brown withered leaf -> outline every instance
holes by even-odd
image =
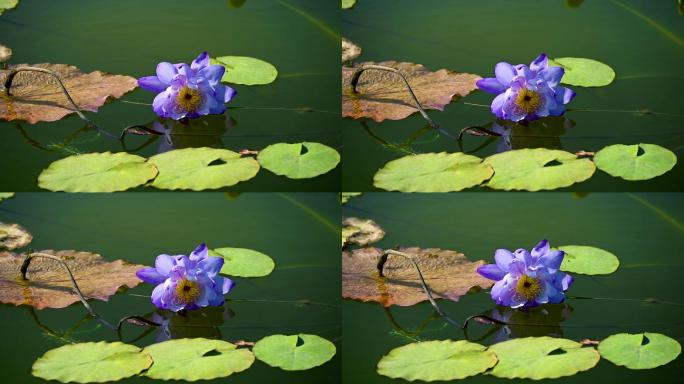
[[[353,60],[358,57],[362,53],[362,49],[352,41],[342,37],[341,48],[342,49],[341,54],[342,63],[344,63]]]
[[[342,246],[349,244],[353,244],[362,246],[366,246],[381,241],[386,232],[374,221],[369,219],[362,219],[354,217],[348,217],[343,219],[342,224]]]
[[[33,239],[31,234],[18,224],[7,224],[0,222],[0,250],[11,250],[23,247],[29,244]]]
[[[391,254],[382,262],[383,250],[370,247],[342,253],[342,297],[351,299],[378,302],[387,307],[392,305],[409,306],[428,299],[422,287],[417,271],[410,261],[404,257]],[[472,262],[459,252],[435,248],[422,249],[414,247],[398,249],[401,252],[412,255],[417,263],[434,298],[450,299],[455,301],[474,287],[488,288],[494,283],[475,272],[478,266],[485,264],[483,260]]]
[[[370,118],[378,122],[388,119],[393,120],[400,120],[418,111],[404,83],[397,74],[385,71],[370,69],[363,72],[360,77],[354,94],[351,87],[351,81],[353,74],[358,67],[366,65],[379,65],[393,68],[399,70],[406,78],[423,108],[441,110],[456,97],[464,97],[477,88],[476,82],[481,76],[465,73],[458,73],[443,69],[433,72],[420,64],[390,61],[376,63],[372,62],[359,63],[353,67],[342,67],[342,116],[356,119],[363,118]]]
[[[53,260],[35,257],[29,265],[26,281],[21,278],[20,268],[26,255],[7,252],[0,252],[0,302],[17,305],[31,305],[37,309],[50,308],[62,308],[80,300],[73,291],[71,282],[67,273],[59,263]],[[60,258],[69,266],[79,287],[86,298],[107,301],[121,286],[134,287],[141,282],[134,273],[145,266],[133,264],[120,260],[110,262],[102,258],[100,254],[70,250],[58,251],[46,250],[38,252],[49,254]]]
[[[0,119],[7,120],[25,120],[33,124],[40,121],[56,121],[75,111],[54,78],[48,74],[36,72],[28,72],[22,71],[15,76],[10,91],[10,96],[5,95],[4,88],[0,93]],[[47,69],[56,73],[62,81],[69,93],[81,110],[96,112],[106,101],[109,97],[118,98],[137,87],[137,80],[129,76],[108,74],[100,71],[83,73],[76,67],[64,64],[55,64],[44,63],[29,65],[35,67]],[[22,66],[27,66],[27,64],[10,65],[8,69],[0,70],[0,84],[4,83],[10,69]]]

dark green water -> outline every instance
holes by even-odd
[[[436,247],[461,251],[472,260],[492,260],[496,248],[530,248],[544,237],[553,245],[576,244],[597,246],[612,251],[620,258],[621,266],[614,274],[600,276],[574,275],[575,280],[567,295],[623,299],[639,299],[654,298],[680,305],[650,304],[633,301],[567,299],[564,316],[558,306],[545,306],[551,315],[535,320],[550,327],[522,326],[511,327],[511,332],[515,337],[549,335],[577,340],[587,338],[599,340],[616,333],[649,331],[663,333],[682,342],[684,335],[681,292],[678,285],[684,268],[681,255],[684,251],[684,203],[680,194],[625,194],[593,193],[581,198],[569,193],[525,193],[489,194],[467,193],[455,195],[408,195],[371,193],[351,200],[343,210],[344,215],[373,219],[388,233],[377,246],[384,248],[403,246]],[[375,367],[380,358],[393,348],[412,342],[414,337],[421,340],[444,339],[464,339],[464,333],[438,317],[425,325],[434,312],[428,301],[409,307],[391,307],[387,313],[381,305],[345,300],[343,307],[343,351],[344,383],[388,383],[393,381],[376,373]],[[679,383],[684,361],[681,357],[665,366],[650,370],[636,371],[616,366],[604,359],[590,371],[556,381],[569,383],[604,382],[644,382]],[[487,293],[471,293],[454,302],[439,301],[441,307],[453,318],[459,320],[494,309],[494,303]],[[502,329],[489,333],[495,327],[473,323],[469,327],[469,339],[489,346],[504,334]],[[506,382],[488,376],[478,376],[464,380],[471,383]],[[422,325],[425,329],[409,337],[403,336],[398,328],[411,332]],[[390,313],[396,323],[391,322]]]
[[[204,49],[213,56],[232,55],[251,56],[268,61],[279,69],[279,77],[274,83],[263,86],[235,86],[238,96],[228,104],[227,119],[208,119],[208,127],[199,133],[207,136],[178,136],[177,146],[204,146],[259,150],[273,143],[311,141],[320,142],[340,150],[339,113],[339,8],[338,3],[301,0],[245,1],[241,8],[231,8],[228,1],[109,0],[105,1],[72,0],[58,1],[23,0],[15,10],[8,11],[0,17],[0,43],[14,49],[13,63],[63,63],[77,66],[84,71],[99,70],[138,77],[154,74],[157,63],[163,61],[190,63]],[[0,189],[14,191],[36,191],[38,173],[54,161],[76,152],[123,151],[119,141],[82,129],[85,125],[75,115],[56,122],[34,124],[0,122],[0,172],[3,176]],[[339,191],[341,173],[339,168],[315,179],[293,181],[262,170],[256,178],[229,189],[260,191]],[[152,123],[156,117],[150,106],[130,104],[117,101],[101,107],[98,114],[86,113],[99,126],[117,135],[125,126]],[[128,151],[150,157],[158,152],[162,139],[146,136],[129,138],[126,142]],[[139,89],[123,96],[122,100],[151,103],[155,94]],[[309,108],[316,112],[292,111],[298,108]]]
[[[529,64],[541,51],[552,57],[586,57],[602,61],[614,68],[618,77],[610,86],[598,88],[572,87],[578,94],[568,107],[578,109],[625,110],[630,111],[648,109],[662,114],[646,115],[617,112],[589,112],[571,111],[566,113],[567,123],[514,134],[512,148],[535,147],[560,148],[572,152],[581,150],[594,151],[611,144],[654,143],[671,149],[680,157],[684,151],[684,135],[680,91],[684,81],[681,70],[684,59],[684,17],[677,11],[677,1],[621,0],[584,0],[578,8],[568,8],[565,1],[520,0],[516,1],[496,0],[413,1],[405,0],[359,0],[353,9],[342,13],[342,35],[360,45],[364,52],[355,62],[393,60],[420,63],[433,70],[444,68],[493,78],[495,64],[500,61]],[[368,122],[368,130],[359,121],[344,119],[342,125],[345,145],[343,179],[344,191],[373,191],[372,175],[387,162],[405,155],[397,146],[416,152],[463,151],[483,157],[497,152],[502,144],[500,138],[466,136],[461,149],[458,143],[433,131],[419,132],[426,124],[419,114],[400,121]],[[429,115],[446,130],[457,136],[461,129],[468,126],[486,126],[494,121],[489,106],[494,96],[478,91],[459,101],[448,105],[444,112],[432,111]],[[667,174],[653,180],[633,182],[613,178],[599,170],[589,181],[571,186],[572,191],[681,191],[684,179],[684,167],[678,166]],[[672,35],[667,34],[619,5],[617,1],[645,15]],[[483,104],[487,107],[467,105],[463,102]],[[407,145],[417,133],[418,139]]]
[[[339,350],[341,346],[339,236],[338,223],[340,212],[336,194],[244,194],[232,199],[221,193],[196,194],[168,193],[97,195],[31,194],[25,193],[0,203],[0,221],[18,223],[34,234],[33,249],[73,249],[97,252],[108,260],[121,259],[150,266],[159,253],[188,254],[199,242],[206,242],[209,247],[235,246],[256,249],[269,255],[276,261],[276,268],[270,276],[258,278],[235,278],[236,286],[228,295],[224,314],[220,312],[209,315],[211,326],[196,328],[174,328],[177,337],[216,337],[231,341],[243,340],[254,341],[272,334],[313,333],[335,342]],[[3,342],[3,383],[46,382],[30,377],[32,362],[48,350],[65,344],[66,340],[49,335],[67,330],[85,317],[86,312],[79,303],[66,308],[35,311],[35,319],[27,307],[0,305],[0,332]],[[340,381],[341,358],[338,354],[331,362],[308,371],[286,372],[257,361],[248,370],[230,377],[230,383],[331,383]],[[149,298],[133,295],[149,295],[154,287],[144,284],[112,297],[109,302],[90,301],[95,310],[111,322],[130,314],[146,315],[155,309]],[[74,341],[117,341],[117,334],[90,319],[67,337]],[[164,336],[158,328],[133,343],[140,346],[152,344]],[[127,343],[145,333],[145,328],[128,325],[122,336]],[[137,378],[122,382],[153,382],[146,379]],[[299,300],[308,300],[312,304],[301,304]]]

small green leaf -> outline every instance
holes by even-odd
[[[279,143],[270,145],[259,152],[257,159],[264,168],[276,174],[295,179],[312,178],[328,172],[336,167],[340,161],[340,155],[336,150],[320,143],[307,142],[293,144],[285,143]]]
[[[19,0],[0,0],[0,15],[2,15],[4,11],[11,9],[17,6],[19,2]]]
[[[351,198],[356,197],[362,195],[362,192],[340,192],[339,199],[340,197],[340,203],[342,204],[346,204]]]
[[[153,379],[170,380],[183,380],[187,381],[206,380],[225,377],[248,369],[254,362],[254,354],[247,349],[238,349],[234,344],[221,340],[214,340],[202,338],[194,338],[190,339],[174,339],[148,346],[143,350],[150,354],[154,362],[153,366],[144,375]]]
[[[531,337],[514,339],[492,345],[487,349],[494,352],[499,360],[498,364],[488,373],[497,377],[514,379],[518,378],[531,379],[535,380],[570,376],[593,367],[597,364],[600,358],[599,354],[594,347],[583,347],[580,343],[566,339],[544,336],[542,337]]]
[[[241,181],[249,180],[259,172],[259,165],[253,157],[243,157],[239,154],[225,149],[203,148],[186,148],[184,149],[174,150],[153,156],[147,161],[159,168],[159,175],[150,185],[160,189],[188,189],[197,191],[207,189],[215,189],[234,185]]]
[[[482,345],[462,340],[456,341],[448,340],[436,341],[417,342],[393,349],[378,362],[377,369],[379,374],[393,378],[399,378],[411,381],[417,380],[428,381],[445,381],[461,379],[481,373],[494,366],[497,362],[497,356]]]
[[[557,248],[565,252],[565,255],[560,269],[564,271],[569,272],[591,275],[608,274],[615,272],[619,265],[619,259],[612,253],[596,247],[576,245],[565,245]]]
[[[223,257],[224,263],[220,273],[232,276],[247,277],[259,277],[268,275],[273,271],[275,264],[273,260],[268,256],[260,252],[250,249],[225,247],[212,250],[213,255]]]
[[[110,343],[102,341],[103,342],[92,342],[71,344],[65,345],[49,351],[35,361],[32,368],[32,375],[47,380],[54,380],[66,383],[70,382],[85,383],[98,383],[115,381],[138,374],[152,365],[152,359],[150,355],[136,346],[117,342]]]
[[[349,9],[353,7],[355,5],[356,1],[357,0],[341,0],[341,8],[344,9]]]
[[[645,332],[647,333],[633,334],[623,333],[612,335],[603,340],[599,343],[598,350],[602,357],[617,365],[624,366],[630,369],[651,369],[668,363],[674,360],[681,352],[681,346],[676,340],[662,334]]]
[[[328,362],[336,354],[336,348],[334,344],[327,340],[316,335],[304,334],[297,335],[274,335],[265,337],[257,342],[253,348],[253,352],[258,359],[271,366],[290,371],[310,369]]]
[[[597,167],[610,175],[628,180],[647,180],[661,175],[667,172],[673,168],[677,161],[676,155],[670,150],[654,144],[642,144],[627,145],[619,144],[607,146],[596,153],[593,159]],[[644,154],[639,154],[640,148]]]
[[[480,158],[462,153],[430,153],[406,156],[389,162],[374,175],[374,187],[391,191],[410,192],[445,192],[458,191],[478,185],[492,176],[493,170],[489,165],[483,164]]]
[[[530,191],[547,190],[565,187],[589,179],[595,171],[595,166],[589,159],[579,158],[574,154],[565,151],[541,148],[525,149],[513,150],[493,155],[485,159],[484,163],[494,168],[494,175],[487,184],[490,188],[508,190],[526,190]]]
[[[276,68],[270,63],[252,57],[236,56],[222,56],[211,60],[211,64],[217,64],[226,67],[225,72],[222,78],[222,82],[246,85],[262,85],[271,83],[277,78],[278,72]]]
[[[582,58],[565,57],[563,58],[549,59],[549,66],[559,66],[564,68],[565,72],[561,80],[561,83],[570,85],[588,87],[597,87],[609,85],[615,78],[615,72],[611,67],[601,62],[592,59]]]
[[[8,199],[14,196],[16,194],[13,192],[0,192],[0,201],[7,199]]]
[[[122,152],[117,153],[106,152],[102,153],[93,153],[70,156],[51,163],[48,168],[42,171],[38,178],[39,187],[53,191],[78,192],[111,192],[122,191],[142,185],[156,176],[158,172],[155,166],[147,162],[142,157]]]

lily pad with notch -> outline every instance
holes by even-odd
[[[140,373],[151,366],[153,362],[150,355],[137,346],[118,342],[91,342],[68,344],[48,351],[34,362],[32,369],[33,376],[47,380],[54,380],[64,383],[74,382],[81,383],[97,383],[112,382],[136,375]]]
[[[123,152],[114,153],[106,152],[74,155],[56,161],[50,164],[47,169],[43,170],[38,177],[38,186],[52,191],[77,192],[111,192],[122,191],[142,185],[157,176],[158,172],[157,168],[141,157]]]
[[[647,180],[662,175],[672,169],[677,164],[677,157],[673,152],[663,147],[653,144],[642,144],[627,145],[619,144],[607,146],[596,153],[593,158],[594,162],[599,169],[615,177],[619,177],[628,180]]]
[[[312,178],[326,173],[337,167],[340,161],[340,155],[335,149],[319,143],[311,142],[304,142],[300,143],[279,143],[270,145],[259,152],[257,159],[264,168],[278,175],[285,176],[292,179],[297,179]]]
[[[296,335],[273,335],[265,337],[255,343],[253,348],[253,352],[257,359],[271,366],[280,368],[289,371],[307,370],[321,365],[329,361],[336,353],[336,348],[333,343],[317,335],[305,334],[300,334]]]
[[[490,178],[495,172],[490,165],[486,164],[478,157],[459,152],[455,153],[440,152],[442,153],[429,153],[414,155],[409,155],[389,162],[374,175],[374,187],[390,191],[411,192],[447,192],[458,191],[479,185]]]
[[[18,224],[7,224],[0,222],[0,250],[12,250],[23,247],[31,243],[33,238],[30,233]]]
[[[200,380],[207,380],[226,377],[248,369],[254,362],[254,354],[247,349],[239,348],[235,345],[222,340],[214,340],[202,338],[193,338],[189,339],[176,339],[150,345],[143,350],[150,354],[154,362],[153,366],[143,374],[151,379],[196,381]]]
[[[497,356],[482,345],[463,340],[456,341],[450,340],[433,340],[413,343],[393,349],[386,355],[382,357],[377,366],[377,372],[381,375],[396,379],[399,378],[410,381],[418,380],[425,381],[447,381],[461,379],[482,373],[497,364]]]
[[[574,154],[565,151],[540,148],[526,149],[513,150],[493,155],[484,159],[484,163],[490,165],[494,170],[494,176],[488,181],[487,186],[494,189],[511,190],[525,190],[529,191],[550,190],[565,187],[589,179],[595,171],[596,167],[590,159],[580,158]]]
[[[265,61],[251,57],[239,56],[221,56],[211,60],[211,64],[223,65],[226,69],[221,81],[227,83],[247,85],[263,85],[271,83],[277,78],[278,72],[275,66]]]
[[[412,262],[404,257],[393,254],[387,254],[381,249],[370,247],[342,252],[342,297],[356,300],[378,302],[387,307],[392,305],[409,306],[428,300],[422,287],[418,273]],[[482,260],[472,262],[463,254],[457,251],[434,248],[424,249],[413,247],[397,250],[411,256],[418,265],[434,298],[441,299],[457,300],[474,288],[489,288],[494,282],[479,275],[475,269],[486,263]]]
[[[620,263],[616,255],[603,249],[589,246],[575,245],[558,246],[557,248],[565,253],[560,269],[566,272],[570,272],[591,275],[610,274],[617,270]]]
[[[597,87],[609,85],[615,78],[615,72],[611,67],[606,64],[596,60],[585,58],[564,57],[562,58],[548,59],[549,66],[559,66],[564,68],[564,74],[561,80],[561,83],[570,85],[586,87]]]
[[[681,346],[678,341],[663,334],[644,332],[646,333],[633,334],[623,333],[612,335],[601,341],[598,346],[598,350],[602,357],[617,365],[632,369],[652,369],[667,364],[677,358],[681,352]]]
[[[211,250],[210,254],[224,258],[224,263],[220,273],[232,276],[247,277],[260,277],[269,275],[273,271],[275,264],[272,258],[260,252],[250,249],[240,248],[224,247]]]
[[[238,153],[229,150],[202,147],[204,148],[187,148],[170,151],[150,157],[147,161],[159,168],[159,174],[150,185],[156,188],[174,190],[178,189],[201,190],[228,187],[255,177],[259,170],[259,165],[253,157],[243,157]]]
[[[585,347],[581,344],[572,340],[543,336],[541,337],[530,337],[514,339],[492,345],[488,349],[496,354],[499,362],[488,374],[501,378],[518,379],[531,379],[535,380],[556,378],[573,375],[579,372],[588,370],[594,367],[600,359],[599,353],[592,347]]]

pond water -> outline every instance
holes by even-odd
[[[679,194],[630,194],[594,193],[586,195],[566,193],[481,194],[469,193],[454,195],[404,195],[384,193],[371,193],[354,198],[344,206],[343,215],[374,219],[386,232],[385,238],[375,245],[385,249],[397,246],[434,247],[461,251],[471,260],[482,259],[492,263],[495,248],[530,248],[544,237],[553,245],[575,244],[595,246],[609,250],[619,257],[621,266],[614,274],[593,276],[574,274],[575,280],[567,295],[602,299],[567,299],[564,305],[542,306],[549,314],[534,316],[532,321],[543,326],[513,326],[508,330],[472,322],[469,327],[467,339],[487,345],[512,337],[551,335],[576,340],[587,338],[599,340],[616,333],[649,331],[663,333],[682,342],[684,338],[683,304],[677,283],[684,268],[680,255],[684,252],[684,203]],[[343,307],[343,330],[344,336],[343,360],[345,383],[389,383],[393,381],[376,373],[376,363],[391,349],[418,340],[465,339],[464,333],[439,317],[427,301],[408,307],[393,306],[386,310],[379,304],[345,300]],[[556,381],[571,383],[602,382],[646,382],[679,383],[684,360],[680,358],[665,366],[650,370],[635,371],[616,366],[603,359],[590,371]],[[482,291],[462,296],[459,302],[438,301],[441,308],[459,323],[471,315],[484,313],[496,308],[489,295]],[[465,380],[474,383],[493,382],[491,377],[479,375]],[[632,299],[655,299],[666,303],[649,303]],[[513,317],[512,323],[526,320]]]
[[[261,86],[234,86],[239,95],[230,102],[226,117],[202,119],[205,127],[175,136],[175,147],[224,147],[235,151],[243,149],[259,150],[277,142],[320,142],[339,150],[341,146],[339,127],[339,4],[332,2],[314,2],[302,0],[253,1],[142,1],[125,0],[95,2],[84,0],[49,1],[22,0],[16,9],[5,12],[0,18],[0,43],[13,49],[12,63],[62,63],[74,65],[85,71],[98,70],[137,77],[152,75],[159,61],[189,62],[205,49],[213,56],[233,55],[257,57],[278,67],[280,77],[272,84]],[[73,115],[57,122],[48,123],[0,122],[0,172],[3,176],[0,189],[14,191],[37,191],[36,179],[40,171],[56,160],[78,152],[123,151],[121,143],[94,130],[84,130],[84,123]],[[116,135],[126,126],[151,124],[157,119],[150,106],[125,103],[120,100],[151,104],[155,94],[138,89],[103,107],[97,114],[86,113],[100,127]],[[229,190],[280,191],[339,191],[341,173],[339,168],[312,180],[290,180],[263,170],[254,179],[237,185]],[[157,136],[127,137],[125,150],[143,156],[151,156],[164,149],[164,142]],[[243,3],[241,7],[230,6]]]
[[[538,147],[559,148],[572,152],[583,150],[594,151],[611,144],[654,143],[668,148],[681,157],[684,147],[684,119],[679,92],[684,83],[681,69],[684,58],[684,17],[674,1],[625,0],[549,1],[527,0],[457,1],[359,0],[354,8],[342,13],[342,35],[356,43],[364,50],[356,62],[392,60],[419,63],[432,70],[446,69],[493,77],[495,63],[502,61],[527,64],[543,51],[551,57],[586,57],[604,62],[614,68],[618,77],[610,86],[597,88],[572,87],[577,93],[564,120],[531,129],[514,129],[510,148]],[[350,191],[373,191],[372,175],[387,162],[413,152],[465,152],[484,157],[506,149],[507,145],[502,138],[466,136],[462,144],[426,128],[426,122],[417,114],[399,121],[365,122],[344,118],[342,125],[345,145],[344,152],[343,189]],[[479,91],[447,106],[444,112],[430,111],[429,116],[455,137],[461,129],[468,126],[490,127],[495,122],[489,108],[493,96]],[[678,166],[665,175],[649,181],[633,182],[617,179],[599,171],[588,181],[569,187],[579,191],[680,191],[684,181],[684,168]],[[649,109],[651,114],[629,112]],[[572,9],[567,3],[580,4]]]
[[[178,326],[170,329],[174,337],[207,337],[235,341],[239,340],[256,341],[268,335],[306,333],[316,334],[334,342],[339,350],[341,342],[340,307],[340,265],[338,256],[340,207],[335,193],[304,194],[247,194],[232,196],[221,193],[190,194],[182,193],[128,193],[112,195],[72,195],[37,193],[23,193],[0,203],[0,222],[18,223],[33,234],[32,249],[75,249],[100,253],[107,260],[121,259],[149,266],[159,253],[188,254],[199,242],[206,242],[209,247],[243,247],[261,251],[274,259],[276,267],[270,276],[255,278],[234,278],[237,286],[228,294],[224,311],[206,311],[206,320],[176,318]],[[63,309],[32,310],[25,306],[0,305],[1,332],[3,343],[3,381],[8,383],[39,382],[29,374],[34,360],[50,349],[75,341],[117,341],[117,333],[100,325],[94,320],[84,320],[88,312],[78,303]],[[257,361],[248,370],[230,377],[230,382],[241,383],[291,382],[306,383],[336,382],[340,380],[341,360],[338,353],[329,363],[308,371],[286,372]],[[155,310],[149,298],[153,286],[142,284],[110,298],[110,302],[91,300],[92,307],[111,323],[127,315],[148,315]],[[164,339],[161,329],[126,325],[122,339],[142,347]],[[141,382],[140,377],[121,382]]]

